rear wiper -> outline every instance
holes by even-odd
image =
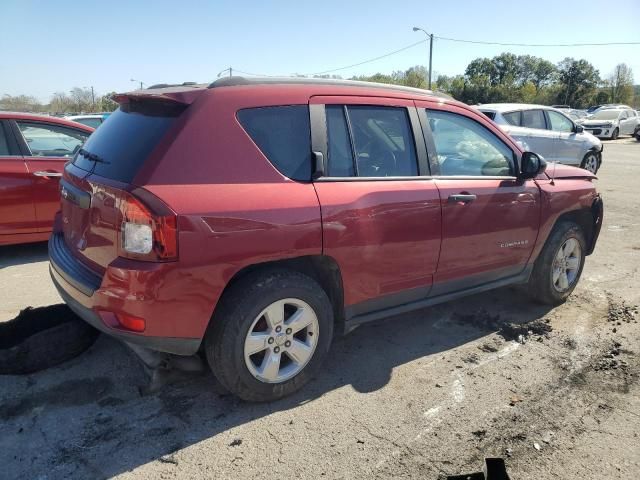
[[[110,164],[111,162],[105,160],[97,154],[89,152],[86,150],[81,148],[78,152],[78,153],[82,155],[86,158],[97,163]]]

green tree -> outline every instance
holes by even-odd
[[[558,63],[558,79],[561,87],[556,98],[557,103],[570,105],[575,108],[585,108],[591,103],[596,93],[596,88],[600,81],[599,72],[587,61],[583,59],[577,60],[570,58],[566,58]]]
[[[118,103],[111,98],[117,93],[112,91],[111,93],[104,95],[100,97],[97,103],[97,111],[102,112],[111,112],[115,111],[118,107]]]
[[[619,103],[628,104],[632,103],[634,95],[633,86],[633,73],[631,68],[624,63],[621,63],[616,66],[608,79],[611,91],[611,103]]]

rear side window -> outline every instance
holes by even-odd
[[[4,125],[0,121],[0,156],[6,156],[10,155],[7,138],[6,137],[4,129]]]
[[[242,126],[270,162],[284,175],[292,179],[300,181],[310,181],[312,170],[309,115],[308,106],[304,105],[280,106],[245,109],[238,111],[237,116]]]
[[[539,129],[546,129],[546,124],[543,111],[541,110],[523,110],[522,113],[522,126],[525,127]]]
[[[352,176],[369,177],[418,176],[417,157],[410,122],[406,108],[369,106],[334,106],[326,106],[328,143],[328,175],[336,177],[347,177]]]
[[[104,121],[100,127],[90,137],[81,151],[76,156],[73,163],[82,169],[92,171],[98,175],[126,183],[131,183],[149,155],[168,131],[186,106],[154,102],[131,102],[122,105]]]
[[[496,119],[495,118],[496,113],[491,111],[481,111],[484,115],[492,120]]]
[[[93,128],[97,128],[101,125],[102,121],[101,119],[97,118],[82,118],[84,119],[81,119],[73,120]]]
[[[521,120],[521,112],[519,111],[515,111],[513,112],[503,113],[503,116],[506,121],[511,125],[516,126],[520,126]]]

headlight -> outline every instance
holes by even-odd
[[[602,125],[604,126],[602,127],[607,128],[611,128],[613,126],[612,122],[609,122]]]

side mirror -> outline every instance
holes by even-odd
[[[521,173],[520,178],[527,179],[534,178],[545,171],[547,164],[543,157],[535,153],[526,151],[522,154],[521,161]]]
[[[574,131],[576,132],[574,133],[582,133],[584,130],[583,126],[579,125],[575,125]]]

